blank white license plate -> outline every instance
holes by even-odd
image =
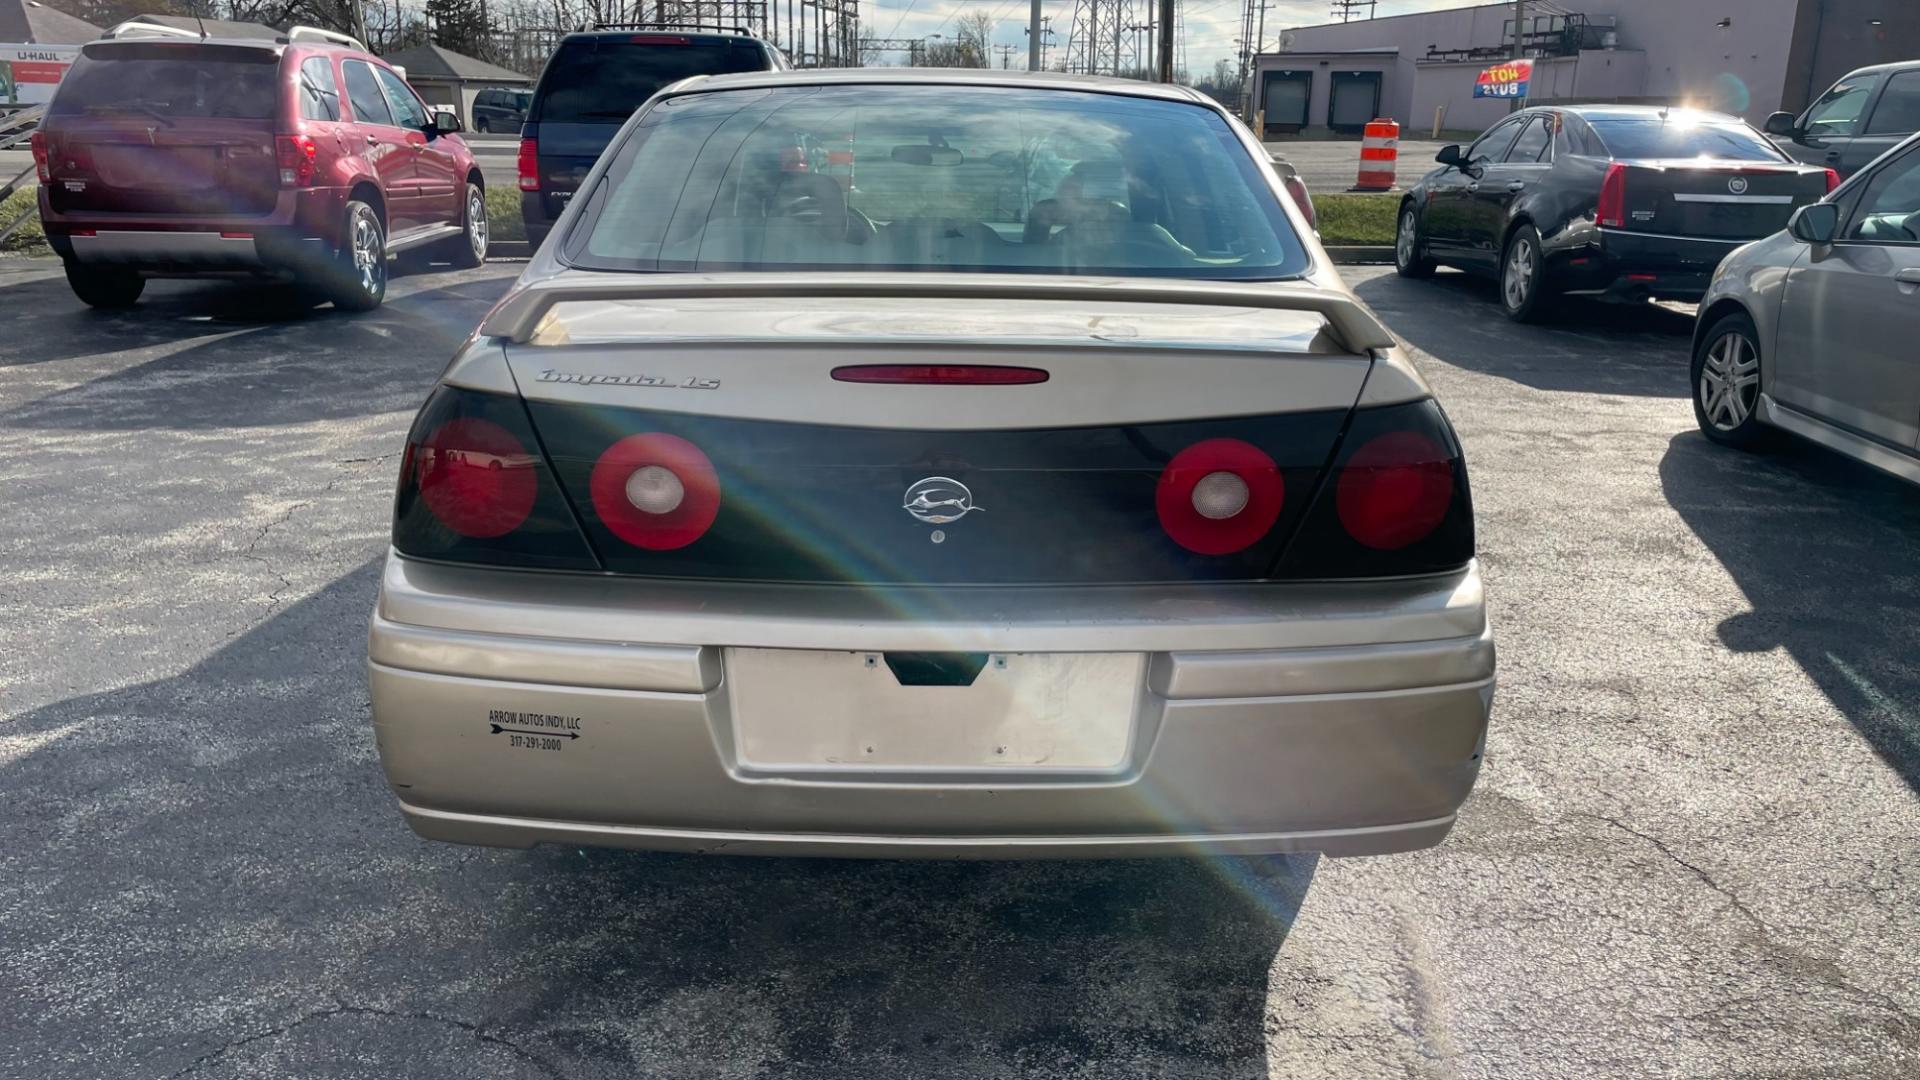
[[[1127,759],[1145,659],[1143,654],[992,654],[970,686],[902,686],[880,653],[728,648],[724,658],[738,756],[742,764],[757,767],[1062,768],[1111,769]]]

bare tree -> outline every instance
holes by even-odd
[[[977,68],[990,67],[991,38],[997,24],[992,15],[984,11],[975,11],[956,19],[955,45],[960,55],[960,61],[950,66]]]

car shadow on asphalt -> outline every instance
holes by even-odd
[[[0,1018],[0,1040],[25,1060],[48,1060],[83,1040],[87,1075],[337,1075],[440,1075],[456,1060],[465,1075],[746,1075],[835,1077],[1105,1075],[1265,1078],[1268,972],[1311,885],[1316,858],[1278,859],[1279,877],[1259,877],[1245,860],[1018,862],[821,861],[553,849],[495,851],[420,841],[404,828],[374,760],[364,678],[364,622],[378,579],[374,560],[272,615],[177,676],[52,703],[6,722],[0,749],[1,882],[31,883],[32,902],[0,904],[0,995],[23,1006]]]
[[[1722,621],[1717,634],[1736,653],[1785,648],[1829,700],[1910,786],[1920,792],[1920,605],[1920,490],[1817,446],[1781,436],[1765,452],[1749,454],[1712,444],[1696,431],[1674,436],[1659,468],[1666,499],[1726,569],[1749,600],[1752,610]]]
[[[163,293],[124,313],[73,312],[71,299],[35,293],[67,288],[59,278],[17,285],[0,295],[0,302],[30,312],[0,346],[0,366],[157,348],[159,355],[124,365],[0,412],[0,424],[30,429],[125,430],[252,427],[344,418],[417,406],[441,368],[509,283],[504,275],[442,284],[424,280],[411,283],[416,291],[397,291],[383,308],[360,315],[312,308],[285,289],[218,283]]]
[[[278,328],[303,334],[331,333],[382,313],[359,314],[340,311],[308,289],[290,284],[237,280],[153,280],[137,305],[121,310],[88,309],[74,296],[55,266],[53,274],[10,274],[0,280],[0,311],[7,312],[10,331],[0,345],[0,367],[26,366],[109,352],[160,346],[217,334],[263,332]],[[432,274],[398,275],[391,281],[390,305],[436,297],[475,300],[482,313],[504,293],[518,267],[500,266],[496,275],[433,288]],[[473,328],[471,324],[461,330],[460,338]]]
[[[1693,317],[1688,311],[1649,303],[1616,304],[1569,297],[1551,321],[1530,325],[1516,324],[1504,317],[1493,282],[1461,272],[1443,270],[1427,281],[1407,280],[1390,273],[1362,281],[1354,290],[1407,344],[1450,365],[1518,382],[1536,389],[1665,397],[1686,397]]]

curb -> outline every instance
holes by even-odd
[[[498,240],[489,242],[487,254],[489,259],[523,259],[530,258],[533,252],[531,244],[523,240]]]
[[[1334,264],[1351,265],[1390,264],[1394,262],[1394,248],[1388,244],[1377,246],[1326,246],[1325,249]]]

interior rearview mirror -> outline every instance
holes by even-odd
[[[1797,239],[1816,246],[1830,245],[1836,237],[1839,221],[1839,206],[1832,203],[1822,202],[1803,206],[1794,212],[1788,223],[1788,231]]]
[[[447,109],[439,109],[432,112],[432,118],[435,129],[440,134],[450,134],[464,131],[463,123],[454,111]]]
[[[1455,168],[1461,168],[1463,163],[1461,148],[1456,144],[1449,144],[1442,147],[1436,155],[1435,160],[1444,165]]]
[[[1764,128],[1767,134],[1791,137],[1796,134],[1796,118],[1794,114],[1787,112],[1773,112],[1765,119]]]

